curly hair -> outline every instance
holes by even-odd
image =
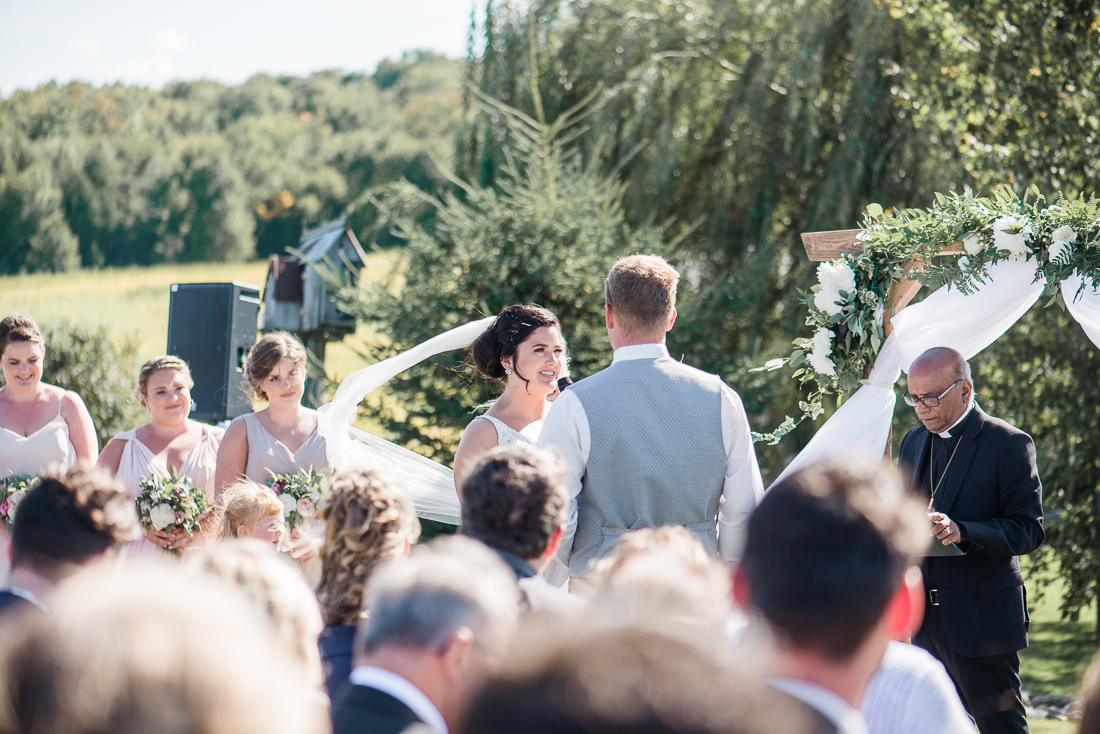
[[[360,468],[347,470],[334,477],[318,507],[318,515],[325,523],[325,541],[321,549],[322,575],[318,591],[322,614],[326,626],[358,624],[367,580],[381,562],[397,554],[405,536],[415,543],[420,533],[420,524],[403,489],[377,470]]]
[[[27,564],[46,574],[57,576],[64,575],[67,566],[82,563],[105,550],[139,538],[141,533],[133,498],[125,488],[104,472],[86,463],[82,462],[68,469],[56,464],[46,469],[19,505],[11,536],[13,565]]]
[[[521,444],[495,448],[483,455],[462,485],[462,533],[491,547],[510,552],[530,560],[542,556],[561,523],[566,503],[565,468],[556,456],[544,450]]]

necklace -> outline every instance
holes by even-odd
[[[932,510],[934,500],[936,493],[941,485],[947,474],[956,452],[961,442],[961,435],[956,443],[943,472],[938,482],[932,487],[932,480],[934,476],[933,464],[934,450],[934,438],[930,448],[930,466],[929,471],[931,494],[928,507],[928,511]]]

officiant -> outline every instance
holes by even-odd
[[[981,734],[1028,731],[1021,695],[1019,650],[1026,648],[1029,622],[1024,583],[1018,557],[1038,549],[1044,538],[1041,491],[1034,443],[1029,435],[1002,420],[989,416],[975,402],[971,370],[962,354],[950,348],[930,348],[910,366],[905,402],[913,407],[921,424],[902,439],[898,463],[911,474],[914,492],[926,498],[931,532],[942,547],[956,546],[962,553],[926,557],[922,567],[927,595],[925,621],[912,641],[938,658],[950,674]]]

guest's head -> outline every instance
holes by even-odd
[[[941,433],[949,428],[963,416],[973,397],[974,389],[970,367],[963,355],[954,349],[943,347],[937,347],[925,351],[910,366],[908,377],[908,388],[904,398],[915,410],[917,417],[930,432]]]
[[[281,546],[285,532],[284,508],[282,504],[270,490],[248,480],[241,480],[226,489],[218,499],[218,511],[219,523],[216,536],[219,541],[249,537],[263,542],[278,550]]]
[[[420,523],[404,490],[391,478],[373,469],[357,468],[342,472],[333,478],[318,507],[318,516],[325,524],[325,539],[320,551],[322,573],[318,595],[325,624],[330,626],[355,625],[359,623],[367,581],[380,563],[408,553],[409,548],[419,537]]]
[[[1100,651],[1093,658],[1092,662],[1082,680],[1078,700],[1078,705],[1081,711],[1081,719],[1077,730],[1078,734],[1100,734]]]
[[[224,585],[164,568],[148,569],[130,563],[125,573],[90,571],[64,584],[56,593],[53,614],[0,630],[0,730],[12,732],[50,732],[54,734],[85,734],[89,732],[181,734],[301,734],[327,731],[326,711],[306,684],[305,671],[283,648],[257,608]]]
[[[676,298],[679,273],[664,258],[654,255],[634,255],[618,260],[612,267],[605,281],[606,316],[610,339],[614,348],[631,344],[664,342],[666,332],[672,328],[676,315]]]
[[[153,425],[176,425],[186,420],[193,405],[190,392],[194,386],[189,367],[185,361],[175,356],[165,355],[148,360],[139,370],[137,395],[142,404],[148,410]]]
[[[784,699],[757,679],[740,672],[719,654],[657,632],[627,627],[584,629],[571,622],[569,627],[552,627],[521,646],[514,647],[501,672],[486,684],[472,702],[458,734],[713,734],[790,734],[815,731],[819,721],[808,709]]]
[[[30,317],[19,315],[10,315],[0,320],[0,360],[6,385],[18,390],[30,390],[36,388],[42,376],[45,351],[44,340],[38,325]]]
[[[565,347],[558,318],[546,308],[524,305],[512,305],[504,309],[492,324],[475,341],[472,347],[473,362],[479,373],[487,379],[505,382],[506,386],[517,387],[532,395],[546,396],[556,391],[557,381],[565,367]]]
[[[141,534],[133,498],[126,489],[105,473],[88,465],[79,464],[66,470],[56,466],[45,471],[35,485],[20,498],[12,498],[19,502],[9,542],[14,585],[24,585],[26,576],[32,576],[44,586],[52,585],[81,568],[114,556],[123,543],[137,539]]]
[[[252,602],[264,613],[278,635],[286,644],[288,649],[309,671],[311,680],[319,685],[321,681],[321,662],[319,654],[318,639],[323,626],[316,598],[300,572],[286,561],[268,545],[257,540],[248,538],[231,540],[211,546],[204,551],[198,566],[199,571],[228,583]]]
[[[366,605],[370,616],[361,623],[355,642],[355,665],[373,665],[404,676],[424,692],[452,727],[458,720],[472,691],[495,669],[508,644],[518,613],[518,594],[514,577],[496,555],[479,543],[460,536],[450,536],[416,548],[408,558],[392,561],[376,571],[369,582]]]
[[[846,666],[865,676],[864,687],[881,661],[889,640],[909,635],[919,625],[923,611],[923,586],[916,560],[929,544],[928,520],[917,504],[903,492],[897,473],[876,463],[830,460],[796,472],[768,492],[749,520],[744,556],[735,573],[735,595],[740,607],[761,617],[773,633],[781,662],[832,669],[838,674]]]
[[[564,466],[554,454],[531,446],[514,444],[493,449],[481,457],[462,485],[462,533],[498,550],[514,554],[532,563],[536,571],[540,571],[550,562],[560,545],[567,497]]]
[[[629,619],[633,624],[680,630],[695,637],[703,635],[721,636],[731,610],[730,581],[725,567],[706,551],[701,541],[683,526],[663,526],[632,531],[619,537],[608,556],[595,562],[592,567],[593,591],[593,608],[620,619]]]
[[[299,402],[302,398],[308,363],[307,353],[301,341],[287,332],[277,331],[263,336],[250,350],[247,363],[247,377],[254,396],[269,402]]]

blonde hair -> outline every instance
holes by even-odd
[[[250,480],[240,480],[225,490],[219,499],[217,511],[219,520],[216,536],[217,541],[237,540],[241,527],[250,532],[255,525],[265,518],[276,515],[282,517],[284,509],[282,504],[270,490]]]
[[[615,544],[610,555],[596,562],[593,567],[597,603],[602,603],[643,623],[651,619],[672,619],[698,629],[721,631],[731,607],[730,578],[724,566],[707,553],[701,541],[683,526],[663,526],[638,530],[623,534]]]
[[[151,359],[144,363],[140,369],[138,377],[138,386],[136,394],[142,405],[146,405],[149,379],[157,372],[163,370],[172,370],[180,372],[185,378],[189,388],[194,388],[194,382],[188,364],[182,359],[173,355],[163,355]]]
[[[325,623],[329,625],[353,625],[358,623],[367,581],[380,563],[397,555],[404,537],[415,543],[420,533],[420,524],[403,489],[389,478],[376,470],[360,468],[343,472],[334,477],[318,507],[318,515],[325,523],[325,541],[321,549],[322,575],[317,594]]]
[[[263,611],[291,652],[306,665],[314,682],[319,684],[322,678],[318,638],[323,628],[323,624],[315,596],[299,572],[287,563],[266,544],[254,539],[246,538],[229,540],[205,549],[197,566],[198,570],[229,583]]]
[[[621,323],[623,331],[631,335],[643,337],[663,335],[675,308],[679,273],[661,256],[637,254],[618,260],[612,267],[605,282],[605,303],[613,309],[616,321]]]
[[[183,734],[313,734],[330,731],[325,709],[315,704],[304,667],[280,646],[271,644],[272,634],[260,612],[222,584],[183,571],[149,566],[139,561],[128,565],[125,575],[107,567],[82,572],[58,589],[49,602],[53,616],[41,615],[5,623],[0,630],[0,731],[48,731],[54,734],[82,734],[89,732]]]
[[[301,341],[286,331],[276,331],[266,335],[255,344],[249,352],[247,364],[247,379],[254,395],[264,400],[269,399],[262,384],[283,359],[291,359],[298,369],[305,370],[308,363],[308,355]]]
[[[28,342],[44,344],[44,339],[36,322],[30,317],[16,314],[12,314],[0,320],[0,355],[5,350],[7,345],[16,342]]]

